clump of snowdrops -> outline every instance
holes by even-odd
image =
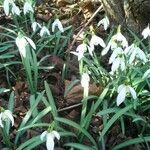
[[[1,40],[2,51],[6,50],[15,44],[17,52],[20,54],[20,61],[2,64],[1,67],[6,69],[8,73],[15,75],[8,67],[10,65],[22,64],[23,66],[31,95],[29,99],[30,103],[30,107],[17,130],[14,141],[10,137],[12,127],[15,123],[15,119],[13,114],[15,95],[13,91],[11,92],[7,108],[0,107],[0,127],[3,139],[4,148],[14,149],[14,147],[18,150],[25,150],[34,149],[46,141],[46,148],[49,150],[53,150],[55,141],[62,140],[67,138],[66,142],[62,142],[61,147],[69,147],[73,149],[81,149],[85,150],[89,149],[96,150],[102,149],[104,150],[107,148],[106,144],[108,133],[115,124],[119,124],[120,133],[125,136],[128,129],[126,122],[129,121],[136,126],[137,137],[133,139],[129,139],[117,145],[113,145],[112,149],[120,149],[133,144],[142,143],[143,148],[148,148],[148,143],[150,140],[149,130],[150,126],[148,115],[143,115],[149,111],[150,90],[150,55],[149,44],[147,47],[142,43],[149,40],[150,32],[149,26],[144,29],[142,33],[143,39],[140,39],[131,32],[129,33],[133,35],[133,41],[129,43],[125,36],[121,33],[121,26],[119,26],[115,32],[114,30],[106,41],[94,33],[93,28],[90,32],[91,39],[85,33],[83,36],[83,42],[77,47],[76,51],[70,52],[78,57],[79,65],[79,73],[81,84],[84,90],[83,95],[81,115],[79,122],[75,122],[65,118],[60,117],[53,97],[50,89],[48,83],[44,80],[44,91],[38,92],[37,86],[38,88],[39,69],[51,69],[51,66],[46,67],[40,66],[40,63],[49,56],[45,56],[38,62],[38,54],[46,47],[50,47],[49,43],[52,41],[56,43],[52,51],[49,55],[62,53],[61,46],[57,47],[59,40],[68,28],[63,28],[60,20],[56,17],[53,23],[48,25],[37,22],[34,16],[35,2],[31,0],[24,1],[23,5],[19,5],[13,0],[4,0],[3,5],[5,14],[11,16],[14,20],[14,29],[4,28],[7,32],[7,34],[2,34],[11,38],[10,45],[6,46],[8,41],[4,44]],[[98,132],[95,138],[89,131],[90,123],[94,115],[102,117],[103,128]],[[97,96],[89,95],[89,87],[91,82],[94,82],[100,86],[103,86],[103,91]],[[30,128],[37,128],[37,127],[43,131],[31,138],[26,140],[22,143],[20,140]],[[101,59],[110,52],[109,61],[108,61],[110,68],[104,68]],[[107,16],[98,23],[98,25],[103,25],[106,31],[110,23]],[[27,25],[24,28],[20,27],[18,19],[23,16]],[[62,124],[70,126],[77,129],[73,132],[63,128]],[[49,115],[50,123],[43,122],[42,119],[45,115]],[[15,56],[16,52],[5,55],[5,58],[11,58]],[[39,103],[43,103],[45,108],[39,112],[38,107]],[[33,33],[30,35],[28,25],[30,25]],[[98,52],[94,51],[97,46],[100,50]],[[37,36],[40,37],[37,43],[35,39]],[[70,34],[63,37],[65,40]],[[29,21],[29,24],[26,22],[28,17]],[[87,145],[84,142],[88,140]]]

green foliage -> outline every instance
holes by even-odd
[[[11,92],[9,97],[7,109],[13,112],[15,108],[15,91],[11,88],[10,75],[14,77],[16,81],[21,80],[27,81],[28,85],[29,103],[29,107],[16,132],[14,142],[12,142],[10,135],[12,131],[11,126],[11,122],[9,119],[6,121],[0,118],[2,123],[5,122],[5,128],[0,127],[5,148],[21,150],[26,150],[38,148],[43,142],[47,141],[48,137],[55,131],[52,137],[56,137],[56,133],[60,134],[61,138],[59,145],[73,149],[86,150],[92,150],[107,149],[107,143],[113,128],[118,125],[119,134],[122,134],[125,138],[123,142],[110,146],[114,150],[122,149],[135,144],[140,144],[141,147],[149,149],[150,135],[150,120],[149,116],[150,100],[150,73],[146,74],[150,69],[150,45],[146,44],[146,40],[140,38],[131,31],[127,31],[131,34],[133,41],[130,41],[131,45],[129,47],[128,42],[121,32],[120,26],[119,26],[115,35],[115,29],[111,31],[106,40],[106,47],[103,40],[96,35],[93,30],[85,33],[80,49],[77,52],[70,52],[78,56],[79,64],[79,76],[82,80],[83,74],[86,74],[96,85],[102,89],[97,96],[89,94],[88,89],[89,91],[90,81],[84,81],[88,88],[81,83],[84,91],[83,94],[83,99],[81,99],[81,105],[82,105],[80,117],[76,122],[72,120],[64,118],[60,114],[56,105],[56,100],[51,90],[48,82],[42,79],[40,75],[44,72],[45,73],[55,67],[47,61],[51,56],[58,56],[66,60],[69,60],[65,52],[65,50],[69,43],[72,36],[72,27],[70,26],[63,28],[64,31],[61,30],[60,25],[57,25],[58,29],[53,31],[53,22],[58,16],[49,20],[48,22],[43,22],[34,30],[32,26],[36,19],[33,12],[31,10],[24,15],[22,11],[19,15],[13,13],[11,5],[9,14],[12,18],[12,22],[3,27],[1,27],[2,31],[0,34],[0,69],[2,72],[6,71],[6,76],[10,89],[0,87],[0,94]],[[92,120],[96,115],[101,119],[101,127],[95,135],[90,131]],[[65,98],[75,85],[79,84],[80,79],[75,79],[66,89],[64,95]],[[29,139],[21,139],[26,136],[29,129],[38,129],[38,132]],[[127,124],[134,126],[135,134],[133,139],[128,139],[127,132],[131,129]],[[42,141],[40,135],[45,128],[47,133],[46,138]],[[62,79],[65,79],[66,76],[65,63],[62,69]],[[25,2],[18,1],[17,5],[19,8],[23,8]],[[35,1],[30,1],[33,8],[35,9]],[[108,52],[110,50],[110,55],[102,56]],[[108,62],[103,62],[103,58],[108,59]],[[40,33],[44,26],[44,34]],[[19,45],[16,43],[18,38],[20,41]],[[18,71],[13,68],[19,67]],[[92,40],[88,40],[90,36]],[[41,105],[43,109],[39,109]]]

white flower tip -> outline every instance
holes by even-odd
[[[14,126],[14,119],[11,111],[9,110],[5,110],[5,111],[0,113],[0,126],[3,127],[4,127],[2,121],[6,121],[8,118],[11,122],[12,126]]]
[[[47,131],[44,131],[40,136],[41,141],[44,141],[45,140],[48,133]]]
[[[56,131],[52,131],[52,135],[53,133],[55,137],[59,140],[60,140],[60,134]]]
[[[106,15],[106,17],[99,21],[97,25],[98,26],[103,25],[105,30],[107,30],[110,24],[108,17]]]
[[[57,19],[53,22],[52,27],[52,32],[54,32],[56,27],[57,26],[60,31],[60,32],[64,32],[64,28],[63,28],[62,24],[59,19]]]

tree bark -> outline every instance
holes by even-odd
[[[150,0],[101,0],[103,4],[105,10],[108,16],[113,20],[115,24],[119,24],[124,27],[130,29],[136,33],[138,33],[142,31],[150,22]]]

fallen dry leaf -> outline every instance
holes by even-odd
[[[68,104],[72,104],[81,102],[81,101],[83,98],[83,88],[80,84],[75,86],[67,93],[67,96],[66,94],[65,99]],[[103,88],[99,86],[98,86],[94,83],[93,83],[89,85],[89,95],[99,95],[101,93]],[[67,81],[65,82],[68,84],[71,82]]]

